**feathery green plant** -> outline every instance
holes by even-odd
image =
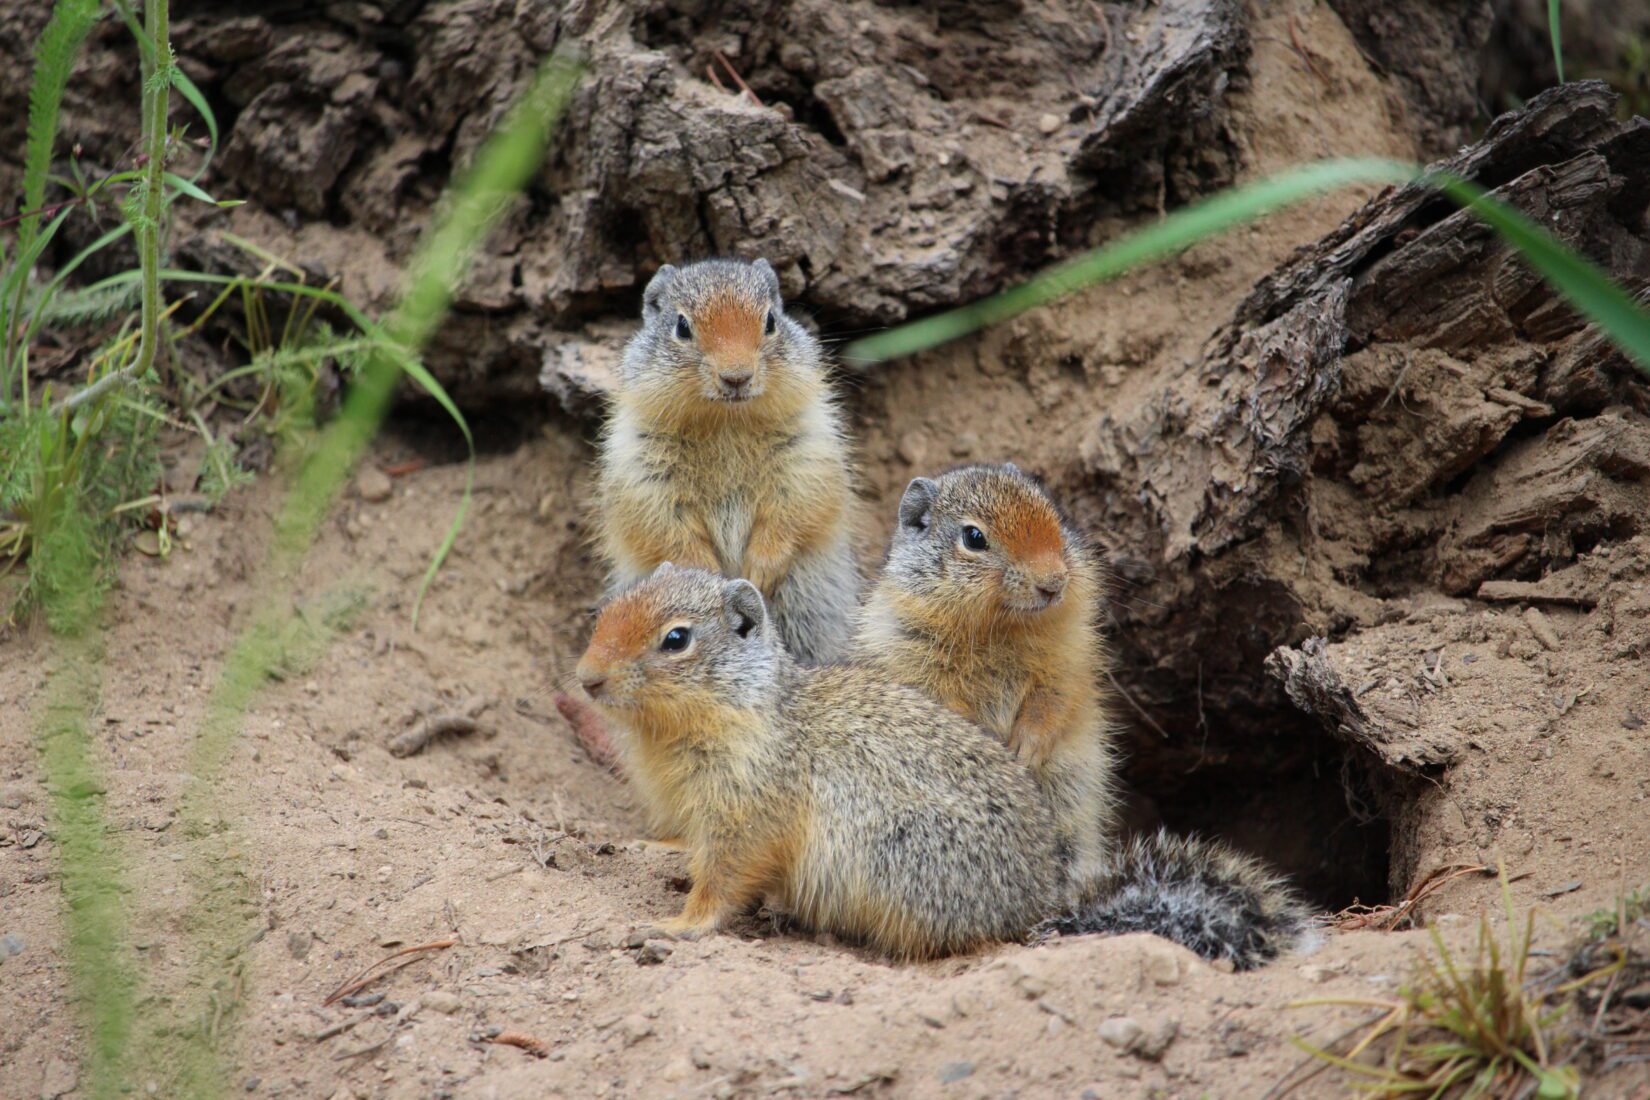
[[[9,264],[4,242],[0,240],[0,343],[0,412],[11,406],[20,387],[27,392],[26,342],[11,337],[35,264],[69,211],[53,213],[44,210],[44,199],[57,133],[62,100],[73,66],[100,7],[97,0],[57,0],[49,22],[34,47],[35,64],[30,87],[23,179],[22,215]],[[44,231],[41,223],[50,215]]]

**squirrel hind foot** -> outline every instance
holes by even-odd
[[[1150,932],[1177,943],[1210,960],[1228,959],[1236,970],[1253,969],[1300,945],[1310,926],[1310,910],[1287,883],[1259,862],[1218,842],[1162,832],[1134,839],[1119,852],[1108,873],[1076,908],[1042,923],[1033,932],[1033,941],[1055,934]]]

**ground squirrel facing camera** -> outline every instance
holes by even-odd
[[[1012,465],[973,465],[911,482],[903,495],[887,562],[860,613],[853,650],[855,659],[922,691],[971,719],[1004,742],[1031,770],[1054,812],[1058,844],[1073,884],[1088,882],[1103,870],[1114,832],[1116,763],[1107,713],[1096,679],[1107,660],[1098,626],[1103,587],[1100,563],[1086,541],[1036,481]]]
[[[1059,874],[1049,816],[1028,775],[999,743],[957,714],[871,670],[847,666],[809,668],[796,663],[778,639],[759,592],[750,583],[665,564],[650,579],[614,597],[603,610],[577,673],[586,690],[628,742],[628,771],[646,799],[683,823],[693,883],[682,914],[662,926],[675,934],[712,931],[762,896],[772,896],[798,920],[904,958],[923,958],[1022,936],[1057,909]]]
[[[600,455],[600,536],[614,590],[637,582],[665,560],[750,580],[764,595],[785,645],[804,664],[830,660],[844,648],[860,585],[851,547],[849,444],[827,381],[818,340],[784,312],[778,276],[766,261],[707,260],[682,267],[662,266],[643,292],[643,325],[626,349]]]

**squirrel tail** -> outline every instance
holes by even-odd
[[[1209,960],[1228,959],[1238,971],[1258,967],[1299,943],[1310,926],[1310,911],[1284,880],[1257,861],[1215,841],[1164,832],[1133,838],[1115,855],[1106,873],[1087,890],[1085,899],[1069,911],[1039,925],[1036,935],[1061,934],[1151,932],[1180,944]]]

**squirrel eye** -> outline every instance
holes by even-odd
[[[961,540],[964,547],[972,551],[983,551],[989,548],[989,544],[985,535],[978,527],[971,525],[965,525],[962,529]]]
[[[692,329],[685,315],[679,313],[676,320],[675,333],[676,338],[684,341],[692,339],[693,334]]]
[[[766,315],[764,329],[766,335],[773,335],[777,329],[777,323],[775,315],[773,311],[769,310]]]
[[[668,631],[659,645],[659,650],[667,652],[674,652],[686,649],[691,639],[691,630],[686,627],[676,627]]]

